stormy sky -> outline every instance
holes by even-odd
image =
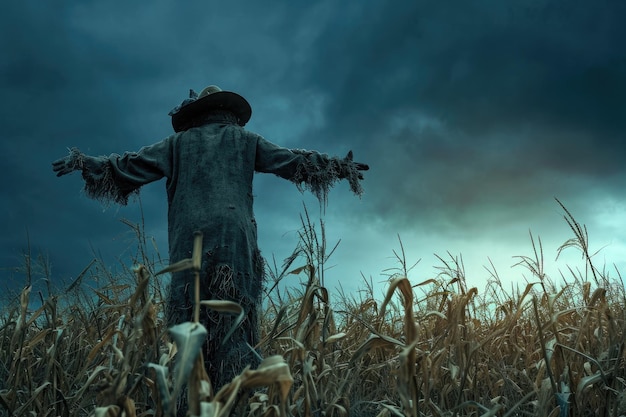
[[[167,112],[186,97],[191,87],[197,91],[210,84],[242,94],[252,104],[253,114],[247,128],[284,147],[311,149],[342,157],[352,149],[356,160],[371,165],[364,182],[365,194],[359,200],[343,182],[333,189],[324,212],[311,195],[300,193],[293,184],[269,174],[255,176],[255,205],[261,253],[282,263],[297,243],[303,204],[315,222],[323,218],[329,247],[342,240],[327,266],[325,286],[353,292],[363,286],[362,274],[382,289],[389,270],[400,266],[394,258],[401,238],[409,265],[421,259],[410,278],[416,283],[435,276],[441,263],[437,258],[463,257],[469,286],[485,287],[490,261],[506,284],[533,280],[515,256],[533,254],[528,231],[542,238],[548,272],[556,279],[571,277],[565,265],[585,268],[574,249],[555,262],[557,247],[573,236],[554,197],[563,202],[581,224],[587,225],[592,250],[602,249],[595,262],[626,271],[626,192],[626,3],[620,0],[357,1],[224,2],[155,0],[149,4],[128,2],[14,2],[4,7],[0,19],[0,74],[2,145],[0,279],[10,287],[22,287],[21,259],[29,244],[34,256],[42,252],[49,260],[54,283],[69,283],[97,256],[113,271],[125,266],[138,247],[132,230],[120,220],[144,223],[147,236],[154,239],[163,258],[167,258],[167,209],[164,180],[143,187],[140,199],[125,207],[109,206],[90,200],[83,194],[80,173],[57,179],[50,164],[74,146],[93,156],[137,150],[173,133]]]

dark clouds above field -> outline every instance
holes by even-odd
[[[56,179],[49,164],[74,145],[91,154],[119,153],[158,141],[172,132],[167,112],[184,98],[189,88],[199,90],[211,83],[243,94],[254,107],[248,128],[283,146],[314,149],[341,156],[352,148],[356,159],[370,164],[363,199],[357,200],[343,183],[333,191],[324,217],[331,239],[343,239],[333,261],[338,278],[358,281],[361,272],[379,282],[381,270],[395,265],[391,256],[399,233],[413,258],[425,258],[423,277],[432,273],[431,253],[462,253],[467,262],[479,266],[467,274],[478,282],[486,274],[479,268],[491,258],[508,274],[514,255],[530,253],[529,229],[551,244],[547,258],[552,260],[557,246],[571,236],[554,197],[564,202],[589,229],[593,247],[608,244],[605,261],[621,263],[626,257],[626,167],[626,48],[625,3],[620,1],[480,1],[370,1],[339,5],[331,1],[264,4],[248,1],[212,6],[210,2],[153,1],[149,6],[115,1],[103,3],[65,2],[63,6],[20,2],[5,7],[0,18],[0,83],[4,181],[0,188],[4,226],[0,248],[2,275],[18,279],[12,271],[26,245],[26,229],[33,249],[47,252],[57,279],[72,279],[91,260],[93,250],[109,260],[135,250],[131,231],[118,219],[141,220],[138,204],[105,210],[79,193],[80,175]],[[313,199],[271,175],[255,178],[256,212],[260,225],[260,245],[266,256],[286,257],[295,241],[303,199],[315,216],[320,212]],[[147,231],[165,251],[166,209],[163,183],[145,186],[141,200]]]

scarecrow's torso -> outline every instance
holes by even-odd
[[[246,275],[252,274],[257,250],[257,234],[253,211],[252,181],[254,173],[258,135],[246,131],[236,125],[208,124],[170,137],[170,161],[171,171],[167,181],[170,258],[174,261],[190,257],[193,243],[193,231],[203,232],[205,253],[211,253],[216,263],[225,263],[235,270]]]

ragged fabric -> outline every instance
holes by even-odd
[[[346,159],[330,158],[313,151],[297,149],[293,149],[292,152],[305,156],[306,160],[297,167],[296,172],[290,180],[295,183],[300,191],[310,190],[324,206],[327,204],[328,194],[333,185],[341,179],[347,179],[349,183],[351,191],[360,197],[363,193],[363,189],[359,181],[360,174],[355,165]]]
[[[108,163],[108,157],[94,157],[83,154],[78,148],[71,148],[67,163],[75,170],[81,170],[83,178],[85,182],[84,190],[86,195],[90,198],[97,200],[106,205],[113,203],[124,205],[128,203],[129,196],[133,194],[138,194],[139,189],[135,188],[129,188],[125,190],[122,183],[118,182],[113,174],[112,165]]]

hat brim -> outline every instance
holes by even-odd
[[[252,111],[251,107],[247,100],[240,95],[236,93],[228,91],[219,91],[200,98],[184,106],[176,113],[172,117],[172,124],[175,132],[179,132],[185,129],[193,119],[211,110],[225,110],[233,112],[237,116],[239,125],[243,126],[250,120]]]

